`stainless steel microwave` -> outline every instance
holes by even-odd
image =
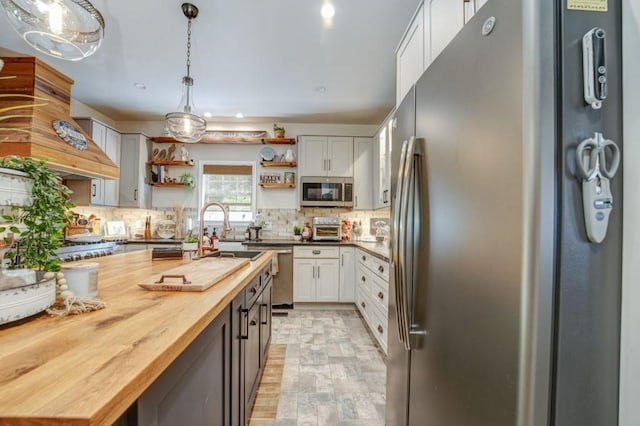
[[[353,207],[353,178],[325,177],[301,177],[301,192],[300,205],[303,207]]]

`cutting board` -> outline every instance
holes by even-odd
[[[237,271],[249,265],[250,261],[247,259],[223,258],[204,258],[177,267],[166,271],[164,273],[151,276],[142,282],[137,284],[146,290],[161,291],[203,291]]]

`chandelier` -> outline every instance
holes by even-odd
[[[165,117],[166,130],[172,137],[178,141],[188,143],[194,143],[199,141],[202,137],[206,129],[206,121],[200,116],[199,116],[193,103],[193,80],[190,76],[190,59],[191,37],[191,21],[198,16],[198,8],[192,4],[183,2],[182,7],[183,14],[188,18],[187,45],[187,59],[186,63],[187,73],[182,79],[182,83],[183,89],[182,98],[176,112],[167,113]]]
[[[0,6],[4,9],[11,25],[26,42],[39,51],[56,58],[73,61],[77,61],[92,55],[100,46],[104,36],[105,23],[101,14],[89,1],[83,0],[0,0]]]

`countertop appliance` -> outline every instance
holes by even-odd
[[[622,174],[589,182],[577,173],[576,146],[600,132],[624,152],[621,137],[621,2],[609,2],[607,11],[569,10],[563,2],[493,0],[486,3],[434,61],[397,108],[392,136],[392,263],[390,292],[386,411],[386,425],[614,425],[618,423],[619,353],[621,282]],[[584,100],[582,38],[596,27],[606,32],[606,78],[596,84],[606,84],[600,109],[595,109]],[[602,243],[591,242],[585,223],[583,191],[608,183],[614,207],[604,201],[600,207],[610,209],[608,228]],[[606,153],[598,160],[611,162],[612,154]]]
[[[301,179],[301,190],[300,205],[304,207],[353,207],[353,178],[329,177],[315,177],[303,176]]]
[[[339,217],[314,217],[312,221],[312,228],[313,232],[312,239],[315,241],[341,241],[341,222]]]

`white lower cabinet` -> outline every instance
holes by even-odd
[[[356,253],[356,304],[365,321],[385,353],[387,352],[388,301],[389,274],[388,262],[371,255],[363,250],[357,248]]]
[[[355,247],[340,247],[340,278],[339,301],[345,303],[355,303],[355,292]]]
[[[302,247],[295,246],[294,249],[293,298],[294,302],[339,302],[340,292],[340,270],[339,247],[310,246]]]

